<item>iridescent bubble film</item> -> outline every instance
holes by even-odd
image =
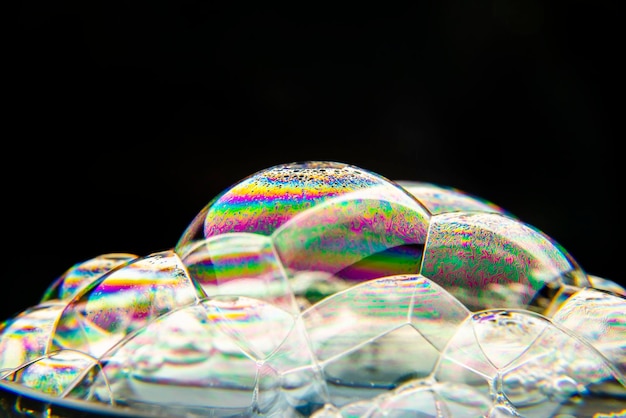
[[[449,186],[413,180],[392,180],[363,168],[330,160],[280,164],[252,174],[207,201],[169,250],[140,255],[125,252],[104,254],[80,261],[53,279],[36,306],[28,307],[0,324],[0,411],[9,416],[77,417],[80,410],[107,416],[194,417],[611,417],[626,416],[626,290],[614,281],[589,274],[567,250],[549,236],[491,201]]]
[[[485,199],[464,192],[457,188],[430,183],[411,180],[397,180],[396,183],[418,199],[426,208],[433,215],[450,212],[473,212],[471,211],[502,213],[512,217],[514,216],[503,208]]]
[[[70,268],[64,273],[54,282],[49,287],[44,294],[42,301],[61,299],[66,300],[71,298],[82,289],[96,280],[101,276],[113,269],[139,257],[138,255],[126,253],[112,253],[100,255],[88,260],[76,264]]]
[[[602,289],[585,288],[579,290],[567,299],[552,316],[553,322],[569,329],[577,335],[588,341],[605,356],[618,371],[617,379],[626,385],[626,341],[624,337],[626,330],[626,297],[619,294],[612,293]],[[593,305],[593,309],[587,308]]]
[[[529,225],[498,213],[487,212],[462,211],[438,214],[431,218],[429,233],[420,273],[441,284],[469,307],[476,310],[498,305],[510,307],[529,308],[540,312],[546,308],[551,295],[564,285],[573,283],[577,286],[590,286],[589,281],[576,261],[561,247],[545,234]]]

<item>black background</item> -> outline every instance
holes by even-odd
[[[50,283],[73,264],[107,252],[130,252],[141,256],[172,247],[198,211],[217,193],[255,171],[286,162],[321,159],[351,163],[393,179],[423,180],[453,186],[495,202],[554,238],[590,273],[624,284],[621,268],[623,217],[618,199],[623,190],[617,179],[623,160],[617,143],[623,136],[623,10],[619,1],[542,2],[535,0],[416,2],[407,5],[298,3],[273,7],[224,2],[156,0],[121,2],[23,1],[13,21],[17,27],[10,37],[3,66],[12,72],[5,80],[9,107],[3,148],[5,239],[2,318],[35,303]]]

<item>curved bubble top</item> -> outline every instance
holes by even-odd
[[[377,174],[348,164],[333,162],[314,161],[279,165],[257,172],[236,184],[211,201],[196,217],[176,246],[179,251],[191,241],[227,233],[250,232],[266,235],[271,235],[301,213],[322,203],[334,200],[340,205],[351,205],[351,201],[373,200],[382,204],[370,207],[370,211],[377,209],[384,211],[379,216],[398,216],[389,206],[404,207],[423,215],[427,212],[407,192],[396,184]],[[336,219],[326,218],[326,222],[332,222]],[[326,215],[338,215],[337,211]]]
[[[233,287],[251,289],[252,279],[279,293],[261,297],[266,300],[289,299],[285,281],[298,282],[309,279],[312,274],[343,287],[390,274],[409,274],[418,272],[431,214],[412,195],[395,183],[377,174],[346,164],[330,162],[309,162],[280,165],[259,172],[234,185],[206,205],[188,227],[175,248],[192,276],[201,283],[207,294],[228,294]],[[238,271],[232,266],[247,266]],[[260,297],[258,293],[245,296]]]
[[[396,183],[402,187],[408,192],[414,196],[434,215],[443,213],[463,211],[468,212],[476,211],[483,212],[492,212],[505,214],[511,217],[516,217],[503,208],[494,203],[480,197],[471,195],[457,188],[430,183],[410,180],[396,180]]]
[[[542,292],[555,291],[567,283],[573,282],[578,286],[587,286],[589,282],[579,265],[563,248],[542,232],[514,218],[491,212],[452,212],[432,216],[428,238],[420,273],[441,284],[471,309],[484,309],[497,305],[544,310],[548,304],[541,299]]]
[[[100,255],[91,259],[77,263],[60,276],[45,292],[42,301],[59,299],[64,300],[68,300],[72,298],[84,288],[111,270],[115,268],[131,261],[139,257],[138,255],[126,253],[110,253]]]

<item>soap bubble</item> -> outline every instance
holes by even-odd
[[[257,286],[239,283],[250,278],[260,279],[267,287],[288,292],[284,280],[298,282],[314,276],[332,276],[341,289],[374,278],[394,274],[418,272],[430,216],[427,210],[399,185],[377,174],[346,164],[327,162],[312,162],[280,165],[253,174],[222,193],[201,210],[181,237],[175,249],[194,277],[198,279],[209,294],[220,293],[215,287],[236,287],[254,292]],[[232,265],[254,266],[258,271],[232,275]],[[314,291],[296,295],[301,306],[313,301],[306,296],[325,289],[321,287]],[[246,245],[233,246],[227,242],[245,239]],[[290,295],[280,293],[267,296],[269,300]],[[258,297],[257,293],[244,295]]]
[[[189,273],[207,296],[227,295],[238,296],[243,295],[265,300],[292,312],[299,311],[296,298],[289,288],[287,273],[278,256],[270,238],[265,236],[251,233],[230,233],[210,237],[189,248],[183,260]]]
[[[433,216],[430,223],[429,233],[420,273],[441,285],[458,298],[472,310],[477,310],[495,306],[526,308],[541,312],[547,308],[554,295],[570,284],[578,287],[590,285],[586,275],[576,261],[559,245],[541,231],[525,223],[498,213],[484,212],[451,212]]]
[[[56,299],[67,300],[73,297],[85,287],[109,271],[130,261],[139,257],[138,255],[127,253],[112,253],[101,255],[74,265],[64,273],[46,289],[41,302]]]
[[[314,161],[278,165],[252,174],[215,196],[199,211],[171,249],[140,256],[130,253],[109,253],[75,264],[54,280],[36,305],[0,323],[0,389],[46,395],[46,415],[67,416],[50,399],[131,416],[270,416],[292,417],[465,416],[614,416],[626,412],[624,288],[614,282],[586,273],[570,253],[549,236],[492,202],[451,187],[409,180],[393,181],[365,169],[338,162]]]
[[[79,351],[69,350],[60,350],[55,352],[41,356],[33,361],[25,364],[21,366],[5,376],[5,379],[12,382],[16,382],[26,387],[38,390],[44,393],[61,397],[65,396],[65,392],[74,387],[77,380],[84,377],[85,371],[97,365],[97,359]]]
[[[229,294],[232,289],[246,289],[244,295],[264,299],[296,311],[332,293],[370,279],[397,274],[421,274],[442,285],[471,309],[482,309],[497,305],[532,309],[541,313],[556,294],[567,285],[588,286],[587,275],[566,250],[544,233],[512,216],[507,211],[488,201],[453,189],[426,183],[406,181],[394,182],[374,173],[347,164],[316,162],[279,165],[253,174],[216,197],[199,212],[177,244],[176,250],[194,278],[201,283],[207,294]],[[289,283],[297,292],[295,301],[290,299]],[[265,294],[258,294],[262,286]]]
[[[38,358],[42,356],[47,352],[55,325],[66,304],[60,301],[50,301],[41,303],[25,310],[14,317],[7,320],[0,326],[0,377],[4,371],[9,371]]]
[[[583,338],[601,352],[611,363],[618,371],[617,379],[626,386],[626,341],[625,337],[626,327],[626,297],[603,290],[591,288],[585,288],[577,291],[565,301],[551,317],[553,322],[567,328],[577,335]]]
[[[611,280],[594,275],[588,275],[589,281],[592,287],[601,290],[609,291],[609,292],[626,297],[626,288]]]
[[[436,215],[441,213],[458,212],[473,212],[473,211],[505,214],[510,217],[516,217],[508,211],[492,202],[480,197],[472,195],[454,187],[439,185],[433,183],[408,180],[396,180],[396,183],[418,199],[426,208],[431,214]]]
[[[449,338],[442,349],[437,351],[436,362],[429,373],[412,375],[400,384],[369,397],[340,403],[333,402],[318,410],[313,416],[317,418],[404,416],[439,416],[446,417],[483,416],[488,417],[516,416],[528,417],[581,416],[581,405],[593,408],[594,413],[615,414],[623,403],[625,388],[622,375],[601,352],[588,345],[587,341],[539,314],[526,310],[507,310],[495,309],[471,313],[453,327],[445,328],[454,332]],[[603,396],[593,399],[607,387],[616,388],[622,392],[613,394],[616,400],[612,401]],[[418,362],[425,356],[418,356]]]
[[[475,310],[498,306],[525,308],[542,313],[559,298],[581,287],[590,286],[590,279],[573,257],[553,239],[538,229],[524,222],[510,212],[488,200],[465,192],[457,188],[410,180],[402,180],[395,182],[416,198],[432,215],[429,223],[428,240],[425,246],[420,273],[442,285],[469,308]]]
[[[180,259],[171,249],[135,259],[118,269],[113,269],[90,284],[67,303],[56,324],[52,336],[50,350],[61,349],[74,349],[98,357],[131,332],[142,327],[151,320],[177,307],[186,305],[206,296],[190,277]]]
[[[470,313],[461,303],[435,283],[420,275],[395,275],[381,278],[362,283],[325,299],[303,312],[302,317],[309,337],[312,350],[324,373],[331,404],[340,406],[346,403],[365,399],[387,391],[407,379],[428,376],[437,362],[439,355],[459,326]]]
[[[510,411],[511,415],[553,417],[585,401],[605,385],[623,387],[621,377],[607,358],[583,339],[541,315],[525,310],[492,309],[476,312],[467,319],[451,340],[442,354],[433,376],[438,381],[449,381],[467,384],[487,396],[492,396],[495,405],[502,411]],[[607,405],[608,410],[597,412],[615,412],[610,410],[614,405]]]
[[[287,394],[281,391],[281,373],[298,368],[315,367],[312,356],[306,352],[284,353],[284,347],[299,348],[306,347],[305,336],[296,325],[296,318],[282,309],[256,299],[218,296],[185,306],[162,315],[125,339],[99,359],[103,366],[95,375],[87,391],[82,390],[85,385],[77,385],[80,390],[69,394],[70,398],[76,397],[84,400],[136,407],[144,411],[150,410],[171,416],[197,411],[209,411],[220,416],[248,416],[273,413],[291,408]]]
[[[366,418],[395,417],[400,418],[409,416],[414,417],[439,417],[443,418],[466,417],[487,417],[493,405],[490,399],[467,385],[450,382],[437,382],[433,380],[415,380],[368,400],[352,402],[339,407],[328,405],[312,414],[312,418]]]

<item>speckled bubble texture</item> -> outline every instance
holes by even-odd
[[[413,180],[392,180],[363,168],[333,161],[309,161],[273,166],[248,176],[208,201],[168,250],[147,254],[111,253],[80,261],[55,278],[38,302],[0,324],[0,388],[38,398],[48,416],[72,416],[71,412],[53,415],[55,402],[117,416],[190,417],[626,417],[626,290],[614,281],[587,273],[571,254],[548,235],[496,204],[455,188]],[[0,412],[25,413],[23,408],[2,400]]]

